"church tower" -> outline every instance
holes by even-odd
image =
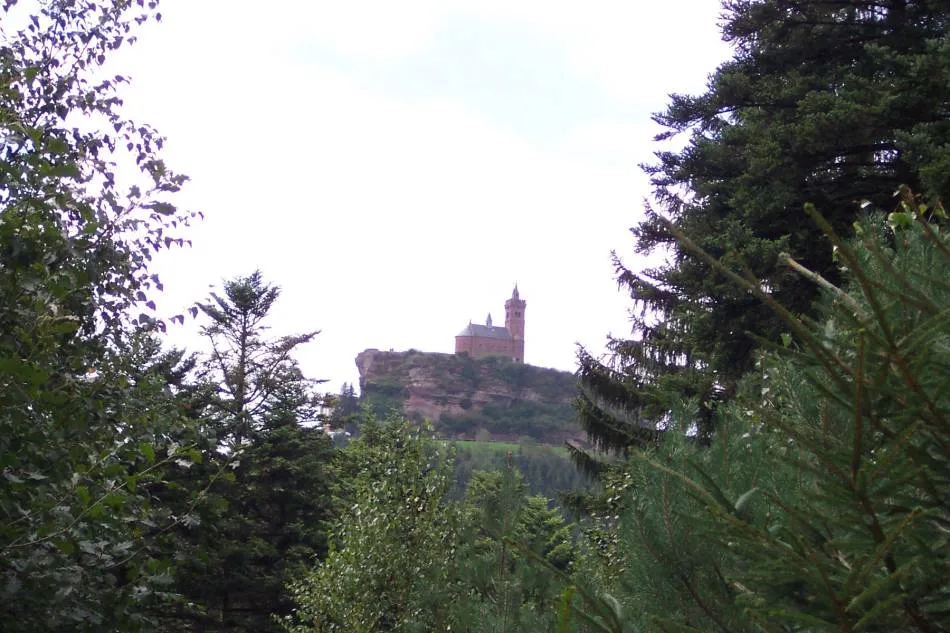
[[[524,362],[525,307],[527,302],[520,299],[518,288],[516,283],[511,298],[505,302],[505,327],[513,339],[514,349],[512,350],[514,358],[517,362]]]

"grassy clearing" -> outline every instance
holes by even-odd
[[[519,447],[519,443],[471,440],[446,440],[446,444],[456,444],[459,448],[463,448],[468,450],[475,454],[483,454],[512,451],[517,452]]]
[[[488,441],[470,440],[442,440],[446,445],[455,444],[461,449],[465,449],[469,451],[474,455],[487,455],[495,453],[501,453],[510,451],[514,453],[518,452],[520,444],[515,442]],[[550,449],[557,454],[566,457],[568,456],[567,449],[561,445],[534,445],[544,447]]]

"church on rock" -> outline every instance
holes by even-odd
[[[525,301],[520,299],[517,285],[515,285],[511,298],[505,302],[505,327],[494,326],[490,313],[484,325],[470,323],[455,338],[455,353],[468,355],[474,358],[497,356],[506,357],[518,363],[524,363],[524,349]]]

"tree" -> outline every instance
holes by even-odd
[[[459,630],[458,623],[450,618],[455,603],[461,596],[452,582],[453,556],[458,536],[458,511],[446,501],[451,481],[451,455],[444,455],[438,446],[403,419],[393,418],[379,424],[371,415],[362,424],[360,437],[343,449],[344,494],[349,510],[335,523],[334,541],[327,559],[292,584],[292,591],[298,606],[293,616],[284,620],[287,631],[370,631]]]
[[[142,311],[155,308],[147,293],[162,287],[146,266],[156,251],[185,241],[177,233],[192,216],[179,212],[170,200],[186,179],[168,169],[158,155],[164,140],[150,128],[122,116],[119,89],[125,77],[102,77],[101,67],[112,52],[135,40],[135,27],[158,16],[154,4],[84,0],[40,4],[17,31],[0,32],[0,404],[0,617],[9,631],[131,630],[147,625],[142,607],[166,587],[168,561],[155,556],[156,539],[181,520],[154,504],[165,463],[188,458],[178,441],[188,436],[187,420],[168,393],[162,373],[149,368],[155,359],[148,330],[165,325]],[[0,4],[3,27],[14,25],[13,1]]]
[[[299,609],[284,621],[288,631],[464,631],[472,633],[495,631],[550,631],[561,583],[507,541],[512,538],[560,571],[568,570],[575,556],[569,527],[545,497],[527,497],[525,484],[510,463],[505,470],[476,472],[461,503],[449,498],[453,454],[427,436],[426,432],[397,417],[380,423],[371,416],[363,423],[361,436],[341,451],[341,493],[347,511],[338,519],[328,559],[292,584]]]
[[[832,231],[828,223],[812,212],[837,250],[848,279],[840,287],[804,268],[799,272],[823,289],[818,320],[803,319],[777,304],[754,282],[729,274],[733,281],[773,306],[797,339],[759,356],[756,369],[740,381],[737,398],[719,410],[718,430],[707,449],[686,440],[686,433],[669,433],[650,448],[634,451],[624,473],[607,485],[619,503],[607,526],[618,536],[603,558],[608,564],[593,567],[601,577],[600,589],[613,592],[631,629],[647,631],[946,631],[948,618],[950,541],[945,534],[950,517],[948,365],[950,241],[931,221],[945,217],[939,206],[931,214],[905,191],[899,209],[888,216],[876,215],[856,226],[858,237],[849,243]],[[671,415],[670,425],[681,430],[693,422],[688,406]],[[696,253],[725,274],[727,269],[697,248]]]
[[[459,550],[457,567],[468,589],[465,601],[459,605],[459,620],[466,623],[465,631],[551,631],[556,615],[555,605],[560,597],[561,581],[524,554],[526,549],[562,573],[569,571],[574,558],[574,549],[569,526],[544,496],[528,496],[526,484],[509,459],[507,464],[495,471],[477,471],[473,475],[465,495],[465,531]]]
[[[313,340],[319,330],[270,340],[262,337],[268,327],[263,323],[280,294],[280,288],[264,283],[260,270],[225,282],[223,296],[211,292],[211,300],[198,306],[210,320],[210,324],[201,328],[212,349],[204,367],[203,376],[218,387],[218,396],[213,404],[219,418],[220,439],[236,447],[261,425],[261,420],[276,406],[284,392],[282,386],[289,382],[297,382],[304,386],[315,386],[316,381],[303,379],[291,356],[296,348]]]
[[[353,428],[355,431],[355,426],[361,413],[361,409],[358,396],[356,396],[354,386],[348,383],[343,383],[340,393],[332,400],[332,411],[330,415],[329,424],[333,429],[340,430]]]
[[[820,208],[836,233],[845,234],[866,200],[883,207],[902,183],[937,199],[950,194],[950,86],[940,79],[950,74],[950,5],[945,1],[730,0],[724,3],[723,37],[734,46],[735,56],[712,75],[706,94],[695,97],[674,95],[668,109],[654,118],[667,129],[657,140],[684,134],[689,138],[683,150],[658,152],[656,163],[647,166],[657,204],[633,230],[637,252],[643,255],[670,253],[669,262],[637,273],[617,261],[618,281],[634,298],[633,337],[610,340],[611,358],[603,362],[582,350],[579,356],[584,395],[578,401],[583,425],[602,448],[619,449],[654,440],[657,434],[649,431],[662,421],[681,394],[694,396],[700,441],[708,441],[717,404],[734,396],[738,379],[751,368],[759,340],[777,342],[785,325],[766,307],[701,258],[680,246],[664,219],[733,271],[747,270],[775,300],[797,314],[815,315],[816,287],[782,263],[779,254],[788,252],[801,264],[835,284],[841,276],[826,237],[800,212],[806,202]]]
[[[183,547],[192,554],[178,569],[178,589],[188,600],[170,616],[181,625],[232,631],[264,631],[276,628],[271,615],[285,613],[291,607],[285,585],[293,573],[323,557],[327,550],[326,524],[332,512],[330,490],[332,442],[323,429],[322,396],[314,391],[318,382],[305,377],[292,356],[294,349],[314,338],[318,332],[274,338],[265,337],[267,316],[280,295],[280,288],[266,283],[259,272],[225,282],[223,295],[212,293],[212,300],[200,307],[212,322],[203,328],[212,350],[199,369],[199,380],[210,388],[199,417],[208,438],[204,463],[184,485],[199,486],[212,479],[202,523],[182,531]]]

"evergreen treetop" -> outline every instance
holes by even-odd
[[[735,55],[711,76],[706,93],[696,96],[674,95],[668,108],[654,119],[667,129],[657,140],[685,134],[688,140],[683,150],[657,152],[657,161],[645,167],[652,179],[656,204],[633,230],[636,251],[643,255],[670,253],[666,263],[643,271],[629,270],[617,259],[618,281],[634,298],[632,337],[610,340],[611,359],[603,362],[581,350],[580,372],[585,390],[578,403],[584,428],[605,448],[622,448],[643,440],[644,428],[661,421],[679,395],[696,396],[700,436],[709,436],[716,404],[734,395],[738,378],[751,368],[758,339],[777,341],[783,325],[770,310],[699,257],[683,249],[665,223],[666,219],[729,269],[750,271],[774,299],[796,314],[814,314],[817,291],[813,284],[782,265],[778,256],[785,251],[809,269],[835,283],[841,278],[826,238],[801,210],[807,202],[819,207],[836,233],[846,234],[865,200],[885,209],[900,184],[938,199],[950,194],[950,50],[950,2],[943,0],[823,1],[737,0],[724,2],[723,36],[733,47]]]

